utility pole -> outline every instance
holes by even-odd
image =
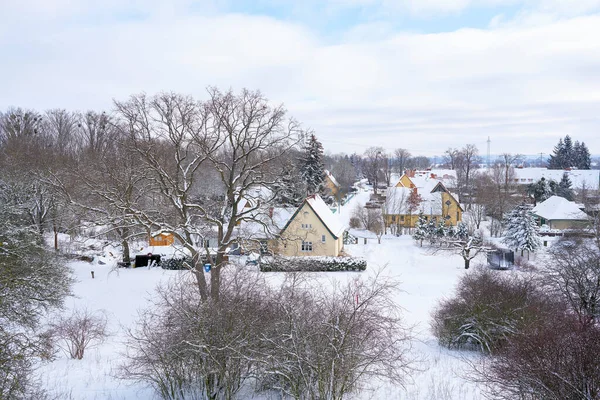
[[[544,153],[542,151],[540,154],[540,164],[539,162],[540,167],[543,167],[543,157]]]

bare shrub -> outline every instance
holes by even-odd
[[[544,273],[544,282],[547,289],[558,296],[563,298],[577,315],[582,324],[594,324],[600,316],[600,252],[597,246],[590,240],[579,238],[569,238],[560,240],[550,251],[552,258],[546,263]]]
[[[535,326],[546,315],[552,312],[553,305],[548,298],[539,291],[533,278],[529,276],[519,276],[498,271],[493,271],[483,267],[477,267],[474,272],[466,275],[458,282],[454,297],[441,301],[433,314],[432,327],[434,334],[442,345],[452,348],[472,348],[488,353],[494,352],[500,348],[512,337],[526,327]]]
[[[86,309],[76,309],[68,316],[62,317],[56,322],[52,324],[53,333],[57,341],[57,346],[72,358],[81,360],[84,356],[85,350],[104,341],[107,335],[107,320],[105,315],[101,313],[94,313]]]
[[[581,325],[577,317],[560,312],[536,326],[528,328],[512,338],[509,344],[485,362],[479,376],[489,389],[488,396],[494,399],[515,399],[532,400],[536,399],[559,400],[591,400],[600,398],[600,359],[597,355],[600,351],[600,327]]]
[[[397,383],[402,382],[409,366],[407,351],[407,332],[401,324],[398,307],[393,303],[391,296],[397,285],[379,278],[369,282],[356,281],[345,285],[336,285],[331,289],[313,285],[306,275],[291,272],[279,291],[273,290],[260,273],[231,268],[224,276],[220,301],[203,301],[190,278],[173,281],[159,290],[155,304],[141,315],[137,328],[130,336],[126,363],[120,372],[123,378],[151,384],[163,399],[232,399],[244,387],[254,384],[257,391],[274,391],[297,399],[312,398],[338,399],[357,390],[368,377],[386,377]]]
[[[320,398],[325,399],[341,399],[351,393],[356,393],[366,381],[372,378],[383,378],[402,385],[411,365],[408,355],[409,332],[401,323],[399,307],[393,302],[393,295],[398,289],[397,283],[384,279],[379,275],[368,281],[357,279],[346,284],[334,284],[332,288],[314,287],[306,288],[298,285],[294,278],[283,285],[278,302],[278,315],[272,337],[268,341],[273,355],[265,372],[264,386],[296,399]]]

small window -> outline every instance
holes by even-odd
[[[394,215],[393,214],[391,218],[392,222],[396,222],[396,216]]]
[[[302,224],[302,228],[305,229],[310,229],[312,228],[312,224]]]
[[[451,204],[451,201],[449,200],[448,200],[444,203],[448,206],[452,205]]]
[[[401,215],[400,218],[401,221],[404,221],[405,219],[404,215]]]
[[[303,241],[301,246],[301,250],[304,252],[312,252],[313,250],[313,243],[311,242],[307,242]]]
[[[321,238],[321,242],[324,243],[326,242],[326,235],[322,235]]]

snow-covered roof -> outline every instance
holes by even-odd
[[[326,170],[325,169],[325,173],[327,176],[336,187],[340,187],[340,185],[335,178],[331,173],[330,171]]]
[[[159,255],[162,257],[178,257],[189,256],[190,252],[185,248],[181,246],[167,245],[169,246],[147,246],[143,248],[139,251],[134,254],[139,255],[149,255],[147,254]]]
[[[344,231],[344,227],[339,218],[335,215],[318,194],[314,194],[316,195],[309,196],[305,201],[313,210],[325,225],[327,228],[334,236],[339,237]]]
[[[296,208],[273,207],[267,214],[266,212],[257,210],[253,221],[243,221],[238,228],[236,233],[239,237],[259,239],[270,238],[283,229],[296,210]]]
[[[413,214],[417,214],[421,212],[426,215],[442,215],[442,192],[418,192],[422,200],[416,209],[410,212],[408,202],[412,189],[404,187],[392,187],[387,189],[385,206],[387,214],[402,215]]]
[[[600,182],[600,170],[552,170],[544,168],[514,168],[515,178],[515,183],[522,184],[528,184],[537,182],[540,178],[550,179],[560,183],[564,173],[566,173],[570,180],[573,188],[580,188],[585,185],[588,189],[598,189]]]
[[[447,187],[454,187],[456,184],[456,171],[449,169],[433,169],[429,170],[422,170],[410,171],[408,176],[417,188],[423,188],[427,185],[431,185],[431,182],[435,182],[431,188],[438,182],[442,182]],[[392,182],[396,182],[395,186],[399,182],[402,175],[392,175]]]
[[[587,220],[588,216],[581,210],[577,204],[559,196],[553,196],[540,203],[531,211],[536,215],[547,220]]]

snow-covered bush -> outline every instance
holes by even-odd
[[[166,259],[162,257],[160,263],[161,268],[169,270],[188,270],[193,264],[191,258],[170,258]]]
[[[52,332],[60,348],[72,358],[80,360],[83,358],[86,349],[104,341],[107,335],[107,321],[106,316],[100,313],[93,313],[87,309],[79,310],[73,311],[71,315],[60,318],[52,324]]]
[[[432,323],[433,332],[441,344],[447,347],[477,349],[485,353],[495,352],[526,327],[534,326],[547,315],[552,314],[554,307],[547,296],[542,293],[532,278],[509,275],[481,267],[464,276],[458,283],[455,294],[452,298],[442,300],[434,312]]]
[[[220,301],[203,301],[188,274],[177,276],[178,280],[160,288],[153,304],[143,313],[137,327],[129,337],[127,360],[120,373],[123,378],[152,385],[163,399],[234,399],[242,388],[264,391],[286,398],[309,399],[341,399],[359,391],[363,385],[373,379],[385,379],[399,385],[403,382],[410,365],[408,354],[409,332],[403,327],[399,307],[394,301],[398,284],[379,275],[367,280],[358,279],[331,287],[317,284],[305,274],[288,274],[280,287],[274,288],[266,282],[265,275],[242,267],[234,271],[230,268],[223,277]]]
[[[311,272],[326,271],[330,272],[341,271],[364,271],[367,265],[366,260],[360,258],[348,257],[316,257],[312,256],[300,257],[287,257],[277,256],[263,259],[260,265],[260,270],[264,272],[289,272],[300,271]]]

